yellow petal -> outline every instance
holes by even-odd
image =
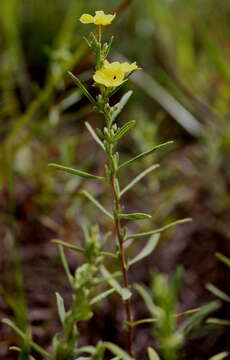
[[[94,23],[94,17],[92,15],[88,14],[84,14],[80,17],[80,21],[85,24]]]
[[[94,81],[99,84],[101,84],[107,87],[115,87],[119,86],[123,83],[124,79],[124,72],[120,71],[119,71],[116,69],[101,68],[100,70],[96,71],[96,72],[93,77]]]
[[[110,25],[114,18],[115,18],[116,14],[105,14],[104,11],[96,11],[96,15],[94,17],[94,22],[96,25],[100,25],[105,26]]]
[[[122,68],[125,73],[128,73],[137,69],[138,69],[138,67],[136,63],[137,62],[135,62],[131,64],[127,63],[129,62],[125,62],[121,64]]]

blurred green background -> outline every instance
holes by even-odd
[[[28,321],[32,324],[35,340],[48,347],[51,336],[59,327],[56,315],[54,291],[64,292],[68,301],[68,290],[55,247],[50,242],[54,237],[71,242],[81,242],[82,234],[80,224],[90,219],[106,231],[111,225],[77,193],[83,186],[91,190],[106,206],[110,207],[110,196],[94,183],[49,170],[47,163],[54,162],[102,173],[105,159],[85,129],[84,121],[89,121],[95,128],[103,125],[100,116],[95,114],[67,74],[69,69],[90,87],[94,61],[83,38],[94,28],[79,22],[80,15],[85,12],[121,10],[112,26],[105,30],[104,37],[116,35],[110,60],[125,58],[132,62],[136,61],[142,70],[127,83],[116,99],[127,89],[134,89],[134,95],[119,120],[120,124],[128,120],[137,120],[137,127],[121,146],[120,150],[124,159],[165,141],[174,139],[175,143],[170,149],[145,160],[145,164],[138,164],[120,180],[125,184],[147,165],[158,160],[161,164],[160,170],[147,178],[125,198],[125,207],[153,213],[151,223],[143,221],[139,226],[142,231],[184,217],[193,217],[193,222],[165,233],[156,252],[145,261],[145,266],[137,265],[131,273],[131,281],[148,283],[150,269],[154,268],[170,274],[179,265],[183,265],[185,270],[182,292],[179,301],[180,310],[196,307],[213,298],[205,287],[207,283],[213,283],[224,291],[229,288],[228,271],[215,257],[215,251],[229,256],[230,184],[230,124],[229,120],[230,108],[230,2],[225,0],[135,0],[131,1],[105,0],[2,0],[0,7],[0,227],[1,246],[0,267],[0,316],[12,316],[22,328]],[[204,359],[220,351],[228,350],[230,341],[229,328],[204,325],[194,339],[187,340],[183,354],[184,359]],[[119,340],[119,331],[116,327],[120,304],[108,304],[95,315],[94,330],[83,326],[82,333],[88,343],[102,336]],[[15,354],[6,349],[17,340],[7,327],[1,326],[0,356],[8,360],[16,359]],[[149,327],[145,326],[136,332],[136,346],[141,352],[149,340]],[[223,318],[229,317],[229,309],[225,303],[217,314]],[[145,314],[139,299],[135,299],[137,315]],[[70,253],[69,260],[73,270],[77,263]],[[115,325],[108,336],[108,322]],[[133,252],[138,251],[140,243],[133,247]]]

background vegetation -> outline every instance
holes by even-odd
[[[50,170],[46,164],[56,161],[70,167],[80,163],[82,169],[100,172],[103,162],[102,155],[85,130],[84,121],[88,121],[95,127],[100,125],[101,118],[92,113],[92,109],[66,74],[69,69],[90,85],[92,57],[82,39],[91,29],[80,25],[78,18],[82,13],[102,9],[108,12],[120,6],[119,0],[57,0],[53,1],[35,0],[1,0],[0,15],[0,204],[0,224],[1,246],[0,269],[0,316],[12,317],[22,329],[30,321],[37,342],[48,347],[51,336],[59,327],[56,314],[55,291],[62,293],[68,303],[70,294],[59,260],[56,247],[49,241],[56,238],[71,242],[81,242],[82,232],[80,225],[90,217],[105,229],[109,226],[108,222],[79,195],[83,180]],[[230,40],[230,3],[225,0],[141,0],[135,0],[120,8],[122,12],[114,23],[112,31],[116,34],[112,56],[136,62],[144,69],[133,77],[129,87],[136,91],[120,120],[137,120],[137,125],[132,137],[128,136],[121,150],[125,158],[165,141],[175,139],[175,145],[168,150],[154,156],[161,162],[161,168],[136,187],[126,198],[126,206],[153,213],[152,226],[160,226],[181,217],[192,217],[194,222],[164,233],[156,251],[142,265],[133,267],[131,281],[149,284],[151,268],[171,275],[179,264],[184,267],[184,277],[178,307],[179,311],[199,306],[215,297],[205,288],[209,282],[227,292],[229,271],[215,256],[215,251],[229,255],[229,230],[230,206],[229,185],[230,125],[229,121],[230,89],[229,46]],[[221,351],[229,350],[230,337],[229,328],[205,323],[184,346],[183,359],[203,359]],[[88,344],[100,338],[110,341],[115,339],[122,344],[118,326],[120,314],[119,304],[112,297],[112,303],[106,302],[90,322],[81,329]],[[15,359],[15,354],[8,351],[8,346],[17,341],[9,329],[1,325],[0,355],[6,360]],[[135,344],[140,353],[151,340],[148,336],[149,325],[143,325],[135,332]],[[212,315],[226,319],[229,315],[227,301]],[[105,202],[105,195],[99,187],[84,180],[84,186],[93,188],[94,193]],[[137,312],[141,316],[146,316],[142,300],[137,294],[135,300]],[[68,253],[71,269],[77,266],[75,257]],[[141,165],[137,165],[128,175],[131,179],[136,172],[142,170]],[[147,230],[148,223],[141,222],[140,231]],[[135,253],[141,244],[137,243]]]

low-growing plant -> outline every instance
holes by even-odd
[[[146,176],[157,169],[160,165],[154,164],[145,169],[126,185],[122,187],[119,181],[120,173],[127,170],[134,163],[170,145],[173,141],[167,141],[141,153],[125,161],[121,160],[118,145],[119,141],[136,125],[135,121],[130,121],[122,126],[118,125],[117,118],[132,95],[132,90],[125,93],[117,104],[111,106],[111,99],[120,89],[134,71],[141,71],[135,62],[131,64],[127,62],[111,62],[107,61],[113,40],[113,36],[107,43],[102,41],[102,29],[111,24],[116,15],[111,13],[107,15],[102,11],[97,11],[95,16],[85,14],[81,16],[80,21],[86,24],[92,23],[98,26],[97,32],[91,32],[87,42],[91,50],[95,53],[96,61],[96,67],[93,77],[93,86],[97,88],[98,94],[95,98],[75,75],[69,73],[73,80],[92,105],[95,111],[103,117],[103,126],[95,131],[90,124],[86,123],[87,129],[105,155],[106,160],[104,175],[97,175],[84,171],[57,164],[49,164],[54,168],[80,177],[97,181],[105,186],[105,193],[112,197],[112,212],[106,208],[88,190],[82,190],[80,194],[86,198],[111,221],[111,232],[104,234],[99,230],[98,226],[83,226],[85,242],[83,248],[57,239],[53,243],[58,244],[60,255],[65,272],[73,293],[71,306],[67,310],[62,297],[59,293],[56,294],[58,311],[62,328],[61,332],[53,336],[51,351],[48,352],[34,342],[30,330],[24,332],[11,321],[5,318],[4,322],[13,328],[23,341],[21,347],[11,347],[19,353],[19,359],[36,360],[36,353],[49,360],[99,360],[104,358],[106,350],[112,353],[113,360],[130,360],[135,358],[133,343],[133,331],[137,325],[147,322],[154,323],[153,335],[159,346],[159,350],[165,360],[173,360],[177,359],[187,331],[177,331],[176,317],[190,314],[194,311],[189,311],[176,315],[176,304],[179,286],[180,272],[170,280],[162,274],[155,275],[153,279],[153,289],[154,295],[138,283],[133,288],[129,282],[129,270],[132,266],[152,253],[158,244],[161,233],[170,228],[185,223],[191,219],[184,219],[172,222],[160,228],[138,233],[131,233],[127,222],[150,219],[151,215],[137,211],[130,213],[125,212],[122,200],[126,193]],[[120,329],[127,335],[127,345],[124,350],[115,344],[101,340],[97,345],[79,346],[80,336],[78,323],[89,320],[93,315],[95,305],[113,293],[117,294],[123,302],[125,317]],[[131,300],[134,288],[142,296],[152,316],[150,319],[134,319]],[[75,274],[71,273],[64,251],[65,246],[85,258],[83,264],[77,268]],[[135,257],[130,258],[128,251],[133,242],[138,238],[149,238],[141,251]],[[106,265],[106,258],[116,261],[120,266],[120,271],[110,272]],[[209,306],[187,325],[191,328],[195,322],[214,308]],[[159,359],[158,353],[150,346],[146,351],[150,360]],[[113,252],[108,251],[107,243],[113,238]]]

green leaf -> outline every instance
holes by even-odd
[[[151,217],[151,215],[143,213],[131,213],[129,214],[119,214],[119,218],[122,220],[135,220],[150,219]]]
[[[207,321],[207,323],[212,324],[223,326],[230,326],[230,320],[221,319],[217,318],[209,318]]]
[[[157,245],[159,241],[160,237],[159,233],[158,234],[152,235],[144,247],[137,256],[136,256],[131,260],[128,262],[128,266],[130,266],[140,261],[152,253]]]
[[[160,358],[154,349],[150,347],[148,347],[148,352],[149,360],[160,360]]]
[[[56,239],[55,239],[51,241],[52,243],[64,246],[65,247],[69,248],[77,252],[84,253],[85,253],[85,249],[81,248],[76,246],[60,240]]]
[[[135,126],[136,122],[137,121],[129,121],[129,122],[125,124],[122,128],[120,128],[112,138],[111,140],[112,142],[116,142],[120,139],[131,129]]]
[[[91,135],[94,139],[99,145],[104,151],[105,149],[105,148],[102,142],[94,130],[88,122],[85,122],[85,124],[87,128]]]
[[[230,267],[230,258],[229,258],[225,256],[220,253],[217,253],[215,254],[217,258],[223,262],[223,263],[229,267]]]
[[[102,177],[97,176],[83,171],[79,170],[64,166],[57,164],[52,163],[47,166],[53,167],[55,168],[71,174],[79,176],[84,178],[93,179],[105,182],[105,179]]]
[[[123,360],[134,360],[134,359],[118,346],[112,343],[108,342],[104,342],[106,348],[112,352],[113,354],[117,356]]]
[[[98,208],[106,215],[112,219],[113,219],[113,217],[99,202],[88,192],[84,190],[85,191],[82,191],[78,194],[82,195],[86,197]]]
[[[104,265],[101,265],[100,268],[101,272],[104,277],[104,278],[117,293],[121,296],[123,300],[127,300],[131,297],[131,293],[129,289],[123,288],[121,286],[113,277],[113,275],[106,269]]]
[[[230,296],[229,296],[225,293],[213,285],[209,283],[209,284],[206,285],[206,288],[213,294],[218,297],[222,300],[227,301],[225,302],[230,302]]]
[[[68,73],[72,79],[73,79],[76,84],[80,89],[81,91],[88,99],[94,106],[97,106],[97,102],[96,101],[91,95],[82,83],[75,75],[70,72],[68,72]]]
[[[106,291],[105,291],[98,295],[93,298],[92,299],[90,302],[91,306],[92,305],[96,303],[99,302],[111,294],[116,290],[114,289],[110,289]]]
[[[158,164],[154,164],[146,169],[135,177],[120,193],[120,196],[122,196],[129,190],[137,183],[148,174],[152,171],[156,169],[161,165]]]
[[[123,167],[127,166],[136,161],[142,158],[151,154],[156,151],[157,151],[166,146],[175,142],[173,141],[169,141],[162,144],[156,146],[151,149],[144,152],[136,156],[125,162],[119,166],[119,169]]]
[[[228,356],[230,354],[227,352],[222,352],[218,354],[213,356],[210,358],[208,359],[211,360],[221,360]]]
[[[62,324],[63,325],[64,325],[66,314],[64,303],[64,301],[61,295],[57,292],[56,293],[56,298],[58,310],[59,317]]]
[[[152,296],[147,289],[143,286],[139,284],[135,284],[134,287],[135,289],[143,299],[145,303],[146,306],[153,317],[155,316],[156,311],[156,307],[153,301]]]
[[[133,93],[133,91],[129,91],[123,95],[120,101],[117,105],[117,109],[113,112],[112,117],[112,123],[121,112],[130,98]]]
[[[140,233],[136,234],[128,235],[125,240],[132,239],[148,236],[155,234],[158,234],[165,231],[166,230],[172,227],[186,223],[192,221],[192,219],[191,218],[187,218],[185,219],[179,220],[171,223],[161,228],[147,232]]]
[[[59,253],[61,260],[63,266],[68,280],[71,286],[73,287],[74,285],[74,278],[71,273],[69,267],[62,245],[58,245]]]
[[[186,326],[184,330],[186,336],[188,336],[194,328],[198,327],[206,316],[210,314],[209,313],[214,311],[218,309],[221,305],[222,304],[218,301],[214,301],[202,306],[198,312],[197,312],[189,318],[187,320]]]

